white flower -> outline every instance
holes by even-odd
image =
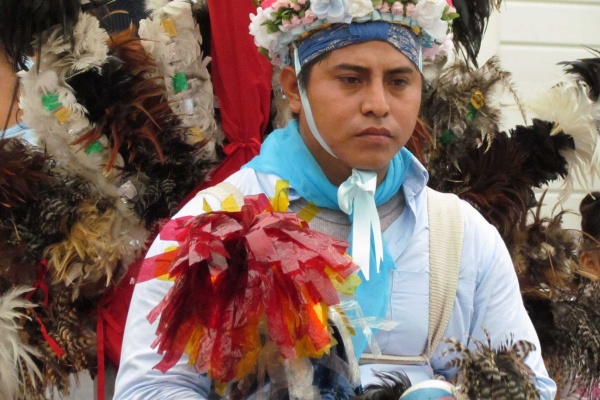
[[[349,8],[348,13],[354,18],[358,18],[366,16],[370,14],[374,11],[374,8],[371,0],[349,0]]]
[[[326,19],[330,23],[334,23],[343,22],[346,15],[347,0],[311,0],[310,11],[319,19]]]
[[[448,3],[444,0],[421,0],[416,5],[411,17],[412,19],[417,21],[419,26],[423,29],[437,41],[441,42],[445,38],[448,27],[448,22],[441,19],[445,8]]]
[[[270,34],[268,33],[267,26],[262,24],[268,17],[273,10],[270,7],[265,10],[259,7],[256,15],[250,14],[251,22],[249,26],[249,31],[252,36],[254,36],[254,42],[257,47],[262,47],[272,52],[274,47],[277,42],[277,33]]]

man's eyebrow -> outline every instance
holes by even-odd
[[[342,71],[352,71],[360,73],[364,73],[368,72],[369,68],[363,67],[358,65],[342,63],[335,66],[333,70]],[[385,71],[386,74],[407,74],[414,73],[415,69],[408,66],[401,67],[395,68]]]

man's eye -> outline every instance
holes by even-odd
[[[356,84],[360,83],[360,79],[358,77],[350,76],[343,76],[339,78],[342,82],[349,84]]]
[[[409,84],[407,79],[393,79],[391,82],[392,85],[395,86],[399,87],[403,87]]]

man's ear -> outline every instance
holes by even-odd
[[[301,108],[302,108],[301,104],[300,91],[294,67],[287,65],[281,70],[280,77],[280,81],[283,92],[284,91],[285,95],[288,100],[290,109],[293,113],[300,114]]]

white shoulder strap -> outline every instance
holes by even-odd
[[[227,197],[232,196],[237,204],[241,207],[244,203],[244,196],[238,188],[232,184],[224,181],[216,185],[203,190],[198,194],[210,195],[214,196],[221,204]]]
[[[429,323],[429,335],[425,356],[431,357],[442,339],[452,312],[457,289],[464,231],[464,223],[460,201],[456,195],[441,193],[427,188],[430,237],[430,290]]]
[[[427,364],[437,348],[442,339],[451,315],[457,290],[464,230],[464,221],[460,201],[457,195],[442,193],[427,188],[430,253],[430,280],[429,331],[425,353],[421,356],[406,356],[384,355],[375,356],[369,353],[363,353],[359,364],[377,363],[406,365],[411,364]]]

